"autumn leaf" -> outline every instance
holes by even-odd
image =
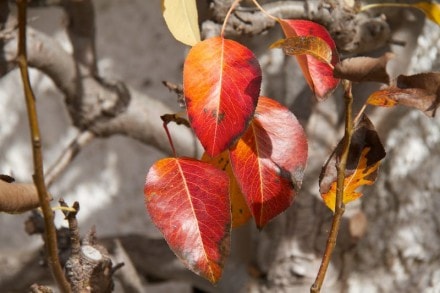
[[[356,82],[379,82],[389,84],[390,80],[388,73],[386,71],[386,67],[389,60],[395,55],[391,53],[386,53],[379,58],[365,57],[355,57],[346,59],[336,64],[334,71],[334,75],[336,78],[345,79]]]
[[[246,132],[230,150],[231,166],[258,228],[264,227],[270,220],[289,207],[301,186],[308,153],[307,139],[303,129],[293,114],[286,108],[277,102],[266,97],[260,97],[253,121]]]
[[[305,36],[313,36],[322,39],[331,49],[332,54],[331,63],[332,67],[326,62],[324,62],[310,55],[299,55],[295,56],[299,64],[305,78],[308,84],[318,100],[324,100],[334,91],[340,81],[333,76],[333,67],[338,63],[339,58],[335,43],[328,32],[323,26],[308,20],[298,20],[278,19],[286,37]]]
[[[232,223],[232,227],[235,228],[240,226],[248,222],[252,215],[249,209],[235,177],[232,170],[229,157],[229,151],[224,151],[219,155],[213,158],[204,153],[201,160],[210,164],[224,171],[228,174],[230,184],[229,185],[229,190],[231,205]]]
[[[191,125],[206,151],[212,157],[218,155],[232,145],[247,128],[255,110],[261,86],[261,70],[257,59],[251,51],[237,42],[219,37],[215,37],[201,42],[191,49],[185,61],[183,75],[183,85],[188,114]]]
[[[440,4],[426,1],[421,1],[423,2],[419,2],[412,4],[412,6],[422,11],[426,16],[429,19],[438,25],[440,25]]]
[[[381,161],[385,156],[385,151],[375,130],[373,125],[364,114],[354,129],[348,155],[343,191],[343,204],[348,203],[358,198],[363,195],[356,190],[363,185],[370,185],[374,183],[376,179],[379,165]],[[341,141],[322,169],[319,182],[321,196],[328,207],[334,212],[336,199],[337,175],[336,165],[340,158],[342,151],[342,141]]]
[[[282,48],[284,53],[287,55],[303,55],[307,54],[312,56],[321,61],[326,63],[331,64],[332,56],[332,51],[328,44],[322,39],[318,37],[312,36],[294,36],[286,39],[282,39],[277,41],[270,46],[270,48]]]
[[[440,73],[431,72],[408,76],[400,75],[397,79],[397,87],[389,87],[372,93],[367,100],[367,103],[371,105],[385,107],[391,107],[397,105],[401,105],[415,108],[424,112],[427,116],[434,117],[440,102]]]
[[[168,27],[173,36],[179,41],[189,46],[193,46],[200,41],[200,33],[198,23],[198,16],[197,9],[196,0],[162,0],[162,8],[163,16]]]
[[[429,19],[438,25],[440,25],[440,4],[434,2],[428,1],[419,1],[421,2],[411,3],[379,3],[371,4],[363,6],[361,10],[363,11],[374,8],[387,7],[408,7],[417,9],[423,12],[428,19]]]
[[[231,219],[229,195],[228,177],[226,173],[207,163],[187,158],[165,158],[155,163],[150,169],[147,176],[144,191],[147,210],[153,222],[162,233],[169,246],[182,261],[186,267],[214,283],[220,279],[224,265],[225,259],[229,253],[230,247],[230,235]]]

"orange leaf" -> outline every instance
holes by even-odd
[[[209,156],[216,156],[232,145],[247,128],[254,113],[260,91],[261,79],[261,70],[257,59],[251,51],[237,42],[219,37],[215,37],[201,42],[192,47],[185,61],[183,75],[184,92],[190,123]]]
[[[294,36],[286,39],[282,39],[272,44],[269,48],[282,48],[286,55],[303,55],[307,54],[312,56],[325,63],[331,64],[332,56],[332,51],[328,44],[322,39],[318,37],[312,36]]]
[[[318,100],[323,100],[331,94],[337,86],[340,80],[333,77],[333,67],[338,63],[339,59],[335,43],[328,32],[323,26],[307,20],[296,20],[278,19],[286,37],[305,36],[312,36],[321,38],[331,48],[332,54],[331,62],[332,66],[310,55],[298,55],[296,58],[300,66],[304,76],[308,84]]]
[[[232,170],[229,158],[229,151],[224,151],[219,155],[213,158],[209,157],[206,153],[204,153],[201,160],[210,164],[216,167],[225,171],[228,175],[230,184],[229,185],[229,190],[231,205],[232,223],[232,227],[235,228],[240,226],[248,222],[252,215],[248,207],[235,177]]]
[[[343,202],[347,203],[360,197],[362,194],[355,190],[362,185],[369,185],[373,184],[377,176],[377,171],[381,161],[385,156],[385,151],[374,127],[366,115],[363,115],[354,129],[348,155],[343,190]],[[319,181],[321,195],[326,205],[333,211],[335,211],[337,176],[337,170],[336,166],[340,159],[342,151],[342,140],[336,148],[324,166],[321,173]]]
[[[182,261],[186,267],[215,284],[220,278],[223,270],[225,259],[229,253],[230,247],[230,233],[231,221],[228,180],[226,173],[207,163],[187,158],[165,158],[155,163],[150,169],[147,176],[144,191],[147,209],[153,222],[162,233],[168,244],[173,251]]]
[[[372,165],[367,166],[367,155],[370,150],[367,146],[362,152],[360,158],[359,163],[355,171],[352,175],[348,176],[344,179],[343,203],[346,204],[357,199],[362,196],[362,193],[356,191],[357,188],[363,185],[373,185],[376,178],[376,173],[381,161],[379,161]],[[329,191],[321,195],[325,203],[333,212],[335,211],[337,182],[336,181],[332,183]]]
[[[230,148],[230,158],[233,171],[241,189],[258,228],[262,228],[270,220],[289,207],[301,186],[308,153],[307,140],[303,129],[293,114],[286,108],[277,102],[265,97],[260,97],[253,121],[247,130],[234,147]]]

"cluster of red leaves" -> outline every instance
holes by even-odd
[[[260,96],[262,76],[258,60],[248,48],[234,41],[219,36],[195,43],[185,61],[183,73],[183,87],[190,125],[206,151],[201,160],[180,157],[166,158],[155,163],[148,172],[144,189],[147,208],[152,220],[163,234],[170,247],[188,268],[215,284],[220,279],[225,262],[230,250],[230,228],[242,225],[252,217],[260,230],[272,219],[289,207],[301,186],[308,153],[307,139],[303,129],[293,114],[284,106],[272,99]],[[369,81],[389,83],[390,79],[386,71],[386,63],[393,55],[387,54],[379,58],[355,57],[340,62],[334,41],[324,27],[310,21],[277,19],[287,38],[276,42],[271,46],[282,48],[285,53],[296,57],[306,81],[319,101],[323,100],[333,92],[342,78],[356,82]],[[365,115],[355,125],[350,148],[344,185],[343,202],[347,203],[362,196],[356,189],[360,186],[374,184],[380,162],[386,153],[373,126]],[[367,104],[379,106],[393,106],[397,104],[415,107],[430,115],[434,114],[439,102],[438,73],[429,73],[410,77],[400,76],[395,85],[374,93],[368,99]],[[332,211],[335,206],[337,173],[336,166],[342,151],[340,142],[324,166],[320,178],[321,197]]]

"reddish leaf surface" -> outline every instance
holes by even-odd
[[[202,161],[206,162],[223,170],[228,174],[230,184],[229,185],[229,190],[231,205],[232,223],[232,227],[235,228],[247,223],[252,216],[247,204],[232,170],[229,157],[229,151],[224,151],[219,155],[215,157],[210,157],[205,152],[202,157]]]
[[[262,228],[270,220],[290,206],[296,193],[301,186],[307,158],[308,148],[306,136],[303,129],[293,114],[286,108],[277,102],[265,97],[260,97],[253,121],[246,132],[230,151],[230,158],[233,171],[249,206],[258,228]]]
[[[296,57],[306,80],[318,100],[323,100],[334,91],[340,81],[333,77],[333,68],[329,64],[309,55],[300,55]],[[321,38],[328,44],[332,51],[332,58],[331,63],[333,66],[337,64],[339,60],[339,58],[335,43],[326,29],[322,26],[316,23],[306,20],[297,20],[279,19],[278,21],[282,28],[286,37],[303,36],[313,36]]]
[[[373,125],[365,114],[354,129],[347,160],[346,172],[344,182],[344,187],[343,202],[347,203],[360,197],[362,194],[355,190],[362,185],[372,185],[377,177],[377,173],[380,162],[385,156],[385,151],[377,133]],[[335,211],[337,171],[337,163],[340,159],[342,151],[342,142],[340,142],[324,166],[320,176],[320,190],[322,198],[328,207],[333,211]]]
[[[261,70],[257,59],[251,51],[237,42],[219,37],[215,37],[199,43],[190,50],[184,65],[183,79],[184,91],[190,123],[209,156],[215,156],[230,147],[247,128],[255,110],[259,94],[261,82]]]
[[[210,282],[215,283],[220,279],[226,257],[229,253],[230,247],[230,231],[231,223],[230,204],[228,190],[228,178],[226,173],[207,163],[187,158],[165,158],[155,163],[148,172],[144,189],[147,209],[153,222],[163,234],[170,247],[189,269],[209,280]]]

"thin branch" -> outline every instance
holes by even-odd
[[[46,176],[46,184],[49,188],[58,177],[69,165],[74,159],[78,155],[82,148],[92,141],[94,137],[94,134],[88,131],[84,131],[80,133],[74,139],[67,147],[56,161],[48,170]]]
[[[34,184],[24,183],[8,183],[0,179],[0,212],[4,212],[12,214],[21,213],[31,210],[39,206],[39,200],[38,193]]]
[[[43,211],[45,228],[45,244],[48,254],[48,263],[51,269],[55,279],[59,287],[62,292],[70,292],[70,286],[66,279],[62,268],[59,261],[57,243],[56,229],[55,229],[53,213],[49,201],[49,197],[44,180],[43,164],[39,126],[36,108],[35,97],[30,84],[28,69],[26,47],[26,35],[27,5],[27,0],[17,0],[17,4],[19,16],[19,31],[18,54],[17,60],[20,70],[23,82],[25,96],[30,128],[34,166],[34,174],[33,176],[38,193],[40,205]]]
[[[350,147],[352,134],[353,134],[352,107],[353,100],[352,93],[352,86],[351,81],[343,80],[344,89],[345,91],[344,95],[345,107],[345,132],[343,140],[342,151],[339,163],[337,165],[337,185],[336,194],[335,211],[330,232],[328,238],[321,264],[315,281],[310,290],[311,293],[316,293],[320,292],[334,248],[335,248],[338,234],[343,214],[345,210],[345,206],[343,202],[345,173],[346,169],[346,165]]]
[[[67,32],[73,47],[73,54],[75,60],[87,68],[90,74],[94,76],[98,76],[98,72],[95,39],[95,13],[92,1],[90,0],[84,0],[80,1],[76,0],[66,0],[63,6],[68,17]]]

